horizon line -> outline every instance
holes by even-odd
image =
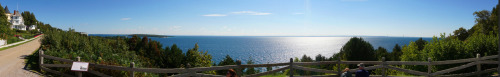
[[[417,37],[426,38],[432,38],[435,36],[431,37],[414,36],[384,36],[368,35],[310,35],[312,36],[307,35],[163,35],[165,36],[175,36],[173,37],[178,36],[234,36],[251,37],[415,37],[419,38]],[[130,34],[106,34],[109,35],[132,35]],[[150,34],[153,35],[162,35],[164,34]],[[91,33],[94,34],[102,34],[100,33]],[[140,34],[142,33],[137,33]],[[106,35],[105,33],[104,35]],[[90,36],[90,33],[89,34]]]

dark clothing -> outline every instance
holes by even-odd
[[[371,74],[367,71],[363,69],[364,70],[359,70],[354,74],[356,74],[355,77],[369,77],[369,74]]]
[[[341,77],[352,77],[352,74],[348,71],[347,71],[343,73],[342,72]]]

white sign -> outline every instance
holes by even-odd
[[[89,63],[85,62],[73,62],[71,69],[73,71],[88,71],[88,69]]]

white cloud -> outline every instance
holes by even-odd
[[[205,15],[202,16],[226,16],[228,15],[220,14],[209,14]]]
[[[182,27],[183,26],[171,26],[167,29],[169,29],[169,31],[180,31]]]
[[[239,11],[237,12],[231,12],[231,14],[239,14],[252,15],[268,15],[273,13],[258,12],[250,11]]]
[[[132,18],[122,18],[119,20],[130,20]]]

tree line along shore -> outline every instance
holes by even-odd
[[[212,56],[205,51],[199,50],[200,47],[196,44],[190,49],[184,53],[181,49],[174,44],[170,46],[164,46],[157,41],[149,39],[148,36],[133,35],[129,38],[125,37],[108,37],[88,36],[75,31],[75,29],[64,30],[52,27],[52,25],[41,22],[37,24],[41,32],[45,34],[42,40],[42,45],[40,49],[46,51],[44,54],[67,59],[74,59],[81,56],[83,62],[89,62],[99,64],[122,66],[129,66],[129,63],[134,62],[136,67],[143,68],[184,68],[188,63],[193,67],[206,67],[228,65],[235,65],[237,62],[228,55],[220,62],[211,61]],[[497,8],[493,8],[491,11],[485,10],[474,12],[475,20],[476,24],[470,29],[460,28],[449,34],[442,33],[440,36],[434,36],[429,42],[421,39],[411,42],[407,45],[395,45],[392,52],[388,52],[387,49],[380,47],[375,48],[368,42],[359,37],[353,37],[341,48],[340,52],[333,55],[323,55],[319,54],[312,58],[309,56],[305,55],[300,58],[296,57],[295,62],[332,61],[339,59],[346,61],[380,61],[382,57],[386,57],[388,61],[427,61],[427,58],[431,58],[433,61],[452,60],[470,58],[476,57],[476,53],[485,56],[496,55],[498,50],[498,21]],[[27,62],[28,68],[48,75],[52,75],[39,70],[37,51],[27,59],[32,60]],[[117,76],[127,76],[126,72],[102,69],[95,70],[108,75]],[[427,71],[427,66],[409,65],[399,65],[398,67],[420,71]],[[261,72],[261,69],[273,70],[272,66],[267,68],[246,68],[244,74],[252,74]],[[432,71],[441,70],[453,67],[460,66],[460,64],[452,64],[448,65],[440,65],[432,66]],[[337,69],[337,65],[321,65],[319,66],[305,66],[308,67],[332,70]],[[326,73],[319,73],[300,70],[295,70],[297,75],[321,75]],[[174,74],[167,74],[145,73],[138,72],[134,75],[143,76],[169,76]],[[387,75],[412,75],[389,69]],[[217,71],[207,71],[202,73],[211,74],[225,75],[226,70],[221,70]],[[463,70],[452,72],[450,73],[462,73],[475,71],[475,67],[470,67]],[[60,72],[67,73],[73,73],[69,69],[57,68],[53,68]],[[50,60],[44,60],[45,63],[52,64],[65,64],[61,62]],[[356,65],[339,65],[343,68],[356,68]],[[373,74],[382,74],[380,69],[369,71]],[[0,9],[0,23],[5,22],[3,19],[4,17]],[[286,72],[276,73],[278,75],[287,75],[289,70],[284,71]],[[496,65],[484,65],[485,68],[496,67]],[[248,60],[247,64],[255,63],[251,60]],[[0,31],[9,31],[0,27]],[[90,74],[86,76],[94,76]],[[2,27],[5,25],[0,25]]]

